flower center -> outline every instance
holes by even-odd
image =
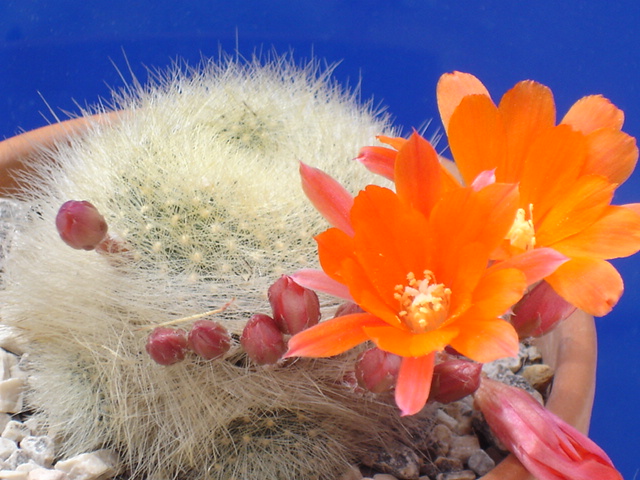
[[[523,251],[527,251],[534,248],[536,244],[535,231],[532,219],[532,215],[533,205],[530,203],[528,215],[529,219],[526,219],[526,214],[525,209],[521,208],[517,211],[515,219],[506,237],[509,241],[511,245]]]
[[[394,296],[400,303],[400,310],[397,317],[406,325],[415,333],[422,333],[436,329],[448,318],[451,290],[442,284],[437,284],[433,273],[428,270],[424,270],[424,279],[417,280],[413,271],[407,274],[408,285],[396,285]]]

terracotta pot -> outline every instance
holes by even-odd
[[[552,332],[536,341],[543,353],[545,362],[554,367],[556,372],[552,391],[547,403],[547,408],[586,434],[588,430],[595,389],[595,377],[597,352],[595,327],[593,317],[578,311]],[[88,129],[93,122],[110,122],[119,114],[115,113],[74,119],[40,128],[0,142],[0,197],[11,197],[20,191],[20,184],[16,174],[20,172],[28,171],[35,151],[39,146],[49,150],[69,136],[81,134]],[[481,479],[483,480],[531,480],[532,478],[516,458],[512,454]]]

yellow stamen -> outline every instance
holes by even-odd
[[[532,219],[533,204],[529,204],[529,219],[526,219],[526,211],[522,208],[518,209],[515,219],[506,237],[509,241],[511,245],[523,251],[527,251],[534,248],[536,243],[535,231]]]
[[[413,271],[407,274],[408,285],[396,285],[394,298],[399,301],[401,310],[397,313],[401,321],[416,333],[423,333],[437,328],[448,318],[451,290],[442,284],[437,284],[433,273],[428,270],[424,270],[424,280],[417,280]]]

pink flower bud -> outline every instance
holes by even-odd
[[[520,461],[531,474],[540,480],[622,480],[622,476],[615,468],[606,453],[590,439],[546,409],[525,391],[488,378],[483,378],[480,386],[474,395],[476,406],[481,410],[488,425],[496,436]]]
[[[376,348],[371,348],[360,355],[356,363],[356,377],[360,386],[374,393],[381,393],[389,390],[395,385],[402,360],[402,357]]]
[[[188,335],[188,345],[196,353],[207,360],[218,358],[225,354],[229,349],[231,344],[230,337],[226,329],[218,323],[210,320],[199,320],[194,323]]]
[[[245,326],[240,339],[240,343],[249,357],[256,363],[261,365],[268,364],[275,364],[282,356],[287,348],[283,335],[273,319],[267,315],[261,314],[255,314],[249,320]]]
[[[430,399],[443,403],[449,403],[460,399],[474,392],[479,387],[481,377],[482,365],[479,363],[453,358],[441,362],[435,365],[434,370],[431,387]]]
[[[152,331],[148,337],[146,345],[146,351],[154,361],[161,365],[170,365],[183,360],[185,356],[185,351],[187,348],[187,338],[185,330],[163,327],[157,327]]]
[[[358,313],[364,313],[364,310],[359,306],[353,302],[346,302],[338,306],[334,315],[334,318],[348,315]]]
[[[98,211],[93,204],[87,201],[79,201],[71,200],[64,203],[60,208],[56,217],[56,227],[62,240],[74,249],[92,250],[100,243],[107,233],[108,227],[104,218]]]
[[[283,333],[290,334],[295,334],[318,323],[320,319],[320,309],[318,296],[315,292],[299,285],[289,276],[284,275],[268,289],[268,298],[271,305],[274,319],[278,327]]]
[[[541,281],[514,306],[511,318],[511,322],[521,338],[533,336],[538,337],[554,329],[561,321],[565,319],[575,311],[576,307],[570,304],[556,293],[548,282]]]

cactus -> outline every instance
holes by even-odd
[[[261,367],[248,359],[238,340],[244,326],[253,313],[268,313],[267,289],[282,274],[317,265],[313,235],[327,227],[303,194],[298,176],[299,159],[324,170],[354,191],[375,180],[351,160],[361,146],[373,143],[375,134],[393,133],[387,117],[360,103],[357,94],[340,88],[316,62],[298,67],[288,56],[265,61],[222,58],[191,70],[176,68],[145,86],[137,85],[114,95],[114,108],[123,112],[115,122],[93,126],[87,134],[55,147],[55,162],[42,162],[30,178],[31,187],[21,199],[24,216],[18,219],[1,276],[0,317],[21,343],[30,379],[27,402],[42,428],[58,438],[61,458],[106,446],[118,450],[131,473],[155,478],[243,478],[296,479],[335,476],[362,451],[401,435],[393,405],[355,393],[342,382],[356,358],[288,361]],[[210,317],[229,331],[231,347],[221,358],[208,361],[187,351],[184,360],[168,366],[157,365],[144,350],[152,327],[214,310],[229,302],[228,308]],[[91,251],[71,249],[56,233],[57,210],[68,200],[90,201],[107,221],[110,240],[120,248]],[[321,300],[325,317],[333,304],[326,297]]]

